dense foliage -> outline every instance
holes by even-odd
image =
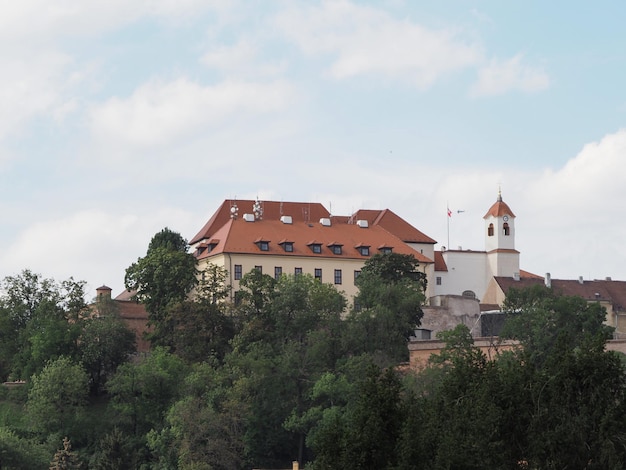
[[[295,459],[306,469],[563,469],[618,469],[626,465],[626,377],[620,356],[603,348],[611,330],[605,326],[603,309],[580,299],[555,295],[550,290],[512,291],[507,300],[505,334],[520,344],[488,361],[463,325],[441,335],[447,347],[419,374],[397,366],[406,358],[407,337],[420,321],[424,281],[412,256],[373,256],[362,271],[356,305],[351,308],[336,288],[305,275],[272,278],[255,270],[243,276],[237,306],[228,301],[230,291],[221,268],[211,267],[189,298],[186,285],[169,294],[159,317],[167,346],[154,345],[151,353],[128,360],[127,335],[111,305],[100,305],[101,318],[91,318],[74,296],[80,283],[57,283],[27,272],[5,280],[5,293],[0,302],[0,320],[19,334],[0,349],[0,362],[6,375],[32,370],[25,386],[10,390],[3,388],[0,397],[0,468],[203,469],[288,468]],[[184,252],[187,245],[169,231],[154,237],[153,244]],[[115,343],[127,351],[120,355]]]

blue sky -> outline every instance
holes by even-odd
[[[166,225],[191,239],[225,198],[320,202],[342,216],[361,208],[389,208],[444,245],[448,243],[446,205],[456,212],[450,222],[450,246],[483,250],[483,215],[496,198],[499,188],[516,215],[517,243],[523,269],[557,278],[626,278],[626,221],[622,202],[626,201],[626,36],[623,26],[626,5],[621,2],[381,1],[230,1],[204,0],[0,1],[0,198],[3,217],[0,235],[0,278],[28,268],[59,280],[72,276],[88,281],[89,291],[104,283],[121,292],[125,268],[144,253],[151,236]]]

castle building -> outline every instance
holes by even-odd
[[[435,241],[414,227],[390,210],[360,210],[350,216],[334,216],[320,203],[312,203],[241,200],[226,200],[197,234],[189,242],[197,259],[199,271],[210,263],[226,268],[234,297],[239,289],[239,283],[244,275],[254,269],[278,278],[283,274],[308,274],[325,283],[332,283],[350,299],[357,293],[355,282],[365,262],[376,253],[394,253],[414,255],[419,263],[420,269],[428,275],[433,272]]]
[[[484,227],[485,249],[481,251],[457,249],[459,250],[443,249],[435,254],[434,291],[435,295],[463,295],[484,302],[484,297],[491,280],[497,276],[518,279],[532,275],[520,270],[520,253],[515,248],[515,214],[503,200],[500,192],[496,201],[488,210],[484,216]]]
[[[226,200],[190,242],[193,251],[198,260],[200,271],[209,263],[224,267],[228,273],[228,282],[233,288],[233,296],[239,289],[239,282],[245,273],[255,269],[276,277],[285,274],[307,273],[324,282],[332,283],[350,299],[358,292],[354,283],[366,260],[376,253],[401,253],[415,256],[428,279],[427,298],[449,295],[463,296],[481,301],[492,279],[497,276],[517,279],[527,274],[519,269],[519,253],[515,248],[515,215],[500,195],[485,215],[485,251],[435,249],[436,241],[390,210],[360,210],[349,216],[334,216],[320,203],[241,200]]]

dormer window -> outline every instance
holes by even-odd
[[[488,227],[488,236],[494,236],[494,227],[493,223],[490,223]]]
[[[510,228],[508,223],[506,221],[503,225],[503,233],[505,236],[509,236],[510,234]]]
[[[211,239],[210,241],[201,243],[197,246],[196,256],[199,256],[206,252],[206,253],[210,253],[217,245],[220,241],[216,239]]]
[[[321,243],[315,242],[317,241],[312,241],[307,244],[313,253],[318,254],[322,253],[321,252]]]
[[[387,246],[383,246],[379,247],[380,254],[391,254],[393,250],[393,247]]]
[[[342,253],[342,245],[335,243],[331,243],[333,244],[328,245],[332,253],[336,255],[341,255]]]
[[[286,240],[283,240],[279,242],[279,245],[282,246],[282,247],[285,252],[292,253],[294,249],[294,242]]]
[[[363,256],[369,256],[370,254],[370,246],[368,245],[359,244],[354,247],[359,251],[359,253]]]
[[[255,243],[258,247],[260,251],[269,251],[269,246],[270,240],[258,239],[255,241]]]

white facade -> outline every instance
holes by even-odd
[[[474,294],[476,299],[482,301],[492,278],[496,276],[519,278],[520,273],[519,264],[519,253],[515,248],[515,216],[499,194],[497,200],[490,208],[484,217],[485,251],[463,250],[452,250],[442,251],[440,255],[444,266],[436,266],[430,280],[435,295],[461,295],[470,296]]]

